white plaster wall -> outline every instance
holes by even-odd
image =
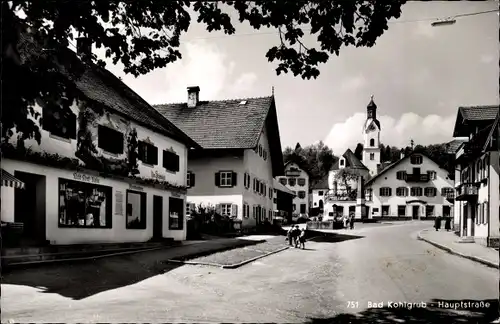
[[[311,195],[312,207],[319,207],[319,201],[322,200],[324,205],[325,203],[325,195],[328,191],[328,187],[327,189],[313,189]],[[324,194],[320,196],[319,194],[320,191]]]
[[[187,194],[187,201],[193,203],[197,206],[201,204],[205,206],[210,205],[214,206],[220,203],[229,203],[237,205],[237,217],[242,220],[243,211],[242,206],[242,197],[244,190],[244,161],[243,157],[233,156],[227,156],[225,157],[208,157],[204,158],[190,159],[188,163],[188,171],[195,174],[195,185],[189,188]],[[217,187],[215,184],[215,174],[220,171],[232,171],[237,173],[237,184],[233,187]]]
[[[407,201],[416,199],[424,201],[429,205],[434,205],[434,215],[442,215],[442,205],[450,206],[453,210],[453,204],[449,203],[445,197],[441,196],[441,190],[444,186],[453,188],[453,182],[449,178],[446,170],[440,168],[436,163],[423,156],[423,163],[419,165],[412,165],[409,158],[385,173],[373,183],[369,187],[373,189],[373,200],[370,204],[370,215],[372,212],[373,208],[379,208],[381,213],[381,205],[390,205],[389,216],[397,216],[397,205],[406,205]],[[437,175],[436,180],[431,180],[425,183],[410,183],[403,180],[398,180],[395,174],[399,171],[405,171],[410,175],[413,171],[412,167],[421,167],[421,174],[425,174],[429,171],[436,171]],[[408,193],[411,194],[411,187],[415,186],[422,187],[422,196],[418,197],[406,196],[408,197],[400,197],[396,196],[396,190],[399,186],[408,188]],[[378,194],[381,187],[392,187],[392,196],[388,197],[383,197]],[[425,187],[436,187],[437,195],[434,197],[425,197]],[[407,207],[406,216],[412,216],[411,207]],[[420,216],[425,216],[425,207],[420,207]]]
[[[296,180],[295,186],[289,185],[287,180],[286,187],[291,190],[297,192],[297,196],[293,200],[293,204],[297,205],[293,214],[300,214],[300,205],[305,203],[306,207],[306,214],[309,214],[309,188],[310,184],[309,179],[309,175],[304,170],[300,169],[298,165],[294,163],[289,163],[285,168],[285,174],[291,168],[296,168],[300,170],[300,176],[293,176]],[[305,185],[303,186],[298,185],[298,178],[305,178]],[[305,198],[298,198],[298,191],[305,191]],[[281,178],[290,178],[292,177],[281,176],[277,178],[278,182]]]
[[[163,180],[179,185],[186,186],[187,149],[185,145],[170,138],[146,128],[132,121],[129,121],[113,113],[106,113],[96,121],[95,127],[91,127],[95,144],[99,154],[107,158],[125,158],[127,153],[127,134],[131,129],[136,128],[139,141],[149,139],[158,149],[158,164],[154,166],[145,164],[140,161],[138,163],[139,176],[151,178],[153,173],[166,177]],[[42,139],[40,145],[34,140],[29,140],[25,141],[25,146],[35,151],[42,151],[53,154],[58,154],[66,157],[75,158],[75,153],[77,146],[77,139],[66,139],[51,135],[49,132],[40,127],[40,131]],[[107,126],[119,131],[124,135],[124,153],[119,155],[108,153],[98,147],[97,128],[97,124]],[[163,166],[163,150],[171,148],[174,150],[179,157],[179,172],[174,172],[167,171]],[[77,133],[78,131],[78,117],[79,109],[75,103],[71,109],[77,117]],[[35,105],[34,109],[42,115],[42,108],[39,106]],[[10,140],[12,144],[16,145],[16,136],[12,136]]]
[[[2,168],[12,174],[16,171],[39,174],[46,176],[46,239],[51,241],[51,244],[108,243],[131,242],[143,242],[147,241],[152,237],[153,231],[153,195],[163,196],[163,236],[173,238],[176,240],[186,240],[186,218],[184,214],[184,222],[182,230],[168,230],[169,208],[169,197],[175,195],[169,191],[156,189],[144,186],[140,186],[147,195],[146,224],[146,229],[126,229],[126,191],[130,186],[128,183],[112,179],[98,177],[100,185],[112,187],[112,228],[107,229],[101,228],[58,228],[58,190],[59,178],[74,180],[73,171],[62,170],[24,162],[5,159],[2,162]],[[123,191],[123,215],[115,215],[116,204],[115,199],[115,191]],[[181,195],[175,198],[183,199],[185,204],[185,196]]]
[[[14,222],[14,195],[15,189],[12,187],[5,186],[1,186],[1,220],[5,222]],[[2,167],[4,167],[3,164],[2,162]],[[1,161],[4,162],[5,160]]]
[[[250,149],[245,150],[244,155],[244,172],[248,172],[251,176],[249,189],[243,189],[243,201],[249,205],[250,217],[243,220],[243,227],[249,227],[256,225],[256,219],[253,215],[253,205],[259,205],[266,209],[266,213],[265,217],[268,217],[269,210],[274,210],[274,206],[273,199],[269,197],[269,190],[273,190],[273,182],[272,163],[266,127],[264,128],[259,139],[259,143],[267,152],[267,158],[265,161],[259,154],[258,149],[256,153],[254,150]],[[261,195],[253,191],[253,179],[256,178],[263,182],[267,187],[267,191],[266,195]],[[242,186],[243,184],[243,177],[242,179]],[[273,198],[275,197],[273,192]]]

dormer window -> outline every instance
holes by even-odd
[[[423,157],[420,155],[412,155],[410,161],[411,159],[411,164],[418,165],[423,163]]]

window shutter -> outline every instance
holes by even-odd
[[[219,187],[220,185],[220,172],[216,172],[215,175],[215,186]]]
[[[253,178],[253,190],[256,191],[256,178]]]
[[[247,175],[245,172],[244,177],[244,186],[246,189],[247,185]]]
[[[232,187],[237,186],[237,174],[236,172],[232,172]]]
[[[246,215],[246,205],[244,202],[243,207],[243,216],[245,219]]]
[[[238,213],[238,205],[234,204],[232,204],[231,209],[232,209],[231,212],[231,216],[238,216],[237,211]]]
[[[152,145],[151,144],[151,149],[148,153],[150,156],[150,160],[151,164],[156,165],[158,164],[158,148],[156,146]]]
[[[145,150],[144,143],[141,141],[139,141],[138,146],[138,156],[141,161],[145,162]]]
[[[178,172],[180,169],[180,160],[179,155],[175,154],[173,154],[173,160],[174,158],[173,165],[173,171]]]
[[[268,195],[267,194],[267,185],[264,185],[264,196]]]
[[[195,175],[194,173],[190,173],[190,187],[194,187],[195,185]]]
[[[72,113],[71,112],[68,116],[67,124],[68,126],[68,136],[72,139],[76,139],[77,137],[77,133],[76,126],[77,124],[76,115]]]
[[[222,210],[221,209],[221,204],[216,204],[215,207],[215,212],[220,215],[221,215]]]

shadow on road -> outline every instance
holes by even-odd
[[[350,240],[364,238],[364,236],[352,235],[335,233],[331,233],[325,234],[327,233],[316,232],[313,236],[318,235],[322,235],[320,236],[314,237],[308,240],[311,242],[324,243],[336,243],[345,241]]]
[[[55,293],[62,296],[78,300],[88,297],[101,292],[118,288],[136,283],[157,275],[170,271],[182,265],[180,264],[165,264],[165,263],[145,261],[133,256],[121,256],[107,259],[99,259],[91,261],[73,263],[69,264],[61,264],[47,265],[37,268],[33,268],[21,269],[5,274],[2,279],[2,284],[22,285],[39,288],[43,293]]]
[[[372,308],[356,314],[340,314],[334,317],[328,318],[310,318],[309,323],[319,324],[334,323],[383,323],[381,324],[405,323],[490,323],[498,317],[498,300],[447,300],[435,299],[427,303],[427,308],[415,308],[409,309],[404,307],[396,308],[385,307],[381,308]],[[456,303],[461,304],[456,310],[446,304],[456,305]],[[473,305],[466,305],[470,302]],[[486,308],[484,305],[490,305]]]

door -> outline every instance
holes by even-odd
[[[153,238],[156,239],[162,239],[163,237],[163,197],[154,195],[153,198]]]
[[[365,215],[364,213],[363,218],[371,218],[370,215],[370,208],[369,206],[365,206]]]
[[[421,206],[412,206],[412,218],[415,219],[419,219],[419,207]]]
[[[451,215],[451,208],[452,207],[448,206],[443,205],[443,217],[450,217]]]

